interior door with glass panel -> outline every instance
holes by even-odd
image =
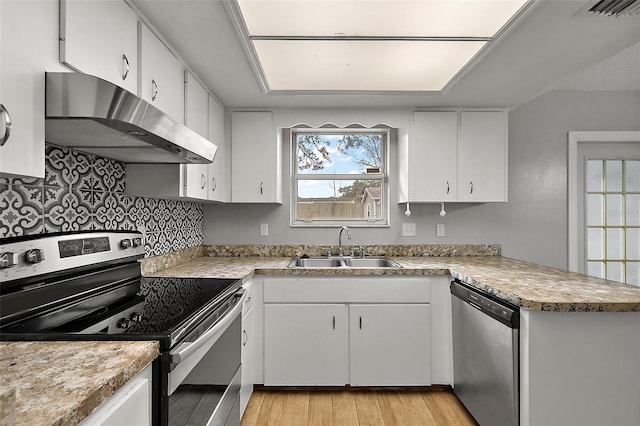
[[[580,254],[579,265],[583,265],[583,271],[589,275],[640,286],[640,144],[627,143],[613,144],[585,143],[579,149],[579,156],[583,179],[580,192],[583,215],[581,223],[583,248]]]

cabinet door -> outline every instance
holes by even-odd
[[[232,177],[231,181],[232,189],[231,201],[242,203],[281,203],[280,191],[281,179],[280,152],[278,139],[272,125],[272,112],[233,112],[232,117]]]
[[[389,304],[387,305],[350,305],[350,385],[357,386],[429,385],[431,381],[430,372],[431,367],[430,356],[430,306],[426,304]]]
[[[191,73],[185,71],[185,125],[202,136],[208,139],[208,94],[205,88],[195,79]],[[206,200],[208,197],[208,164],[184,164],[180,166],[183,180],[181,196],[198,199]]]
[[[458,175],[459,179],[459,201],[480,202],[494,202],[507,201],[507,113],[501,111],[497,112],[489,111],[466,111],[461,113],[461,123],[460,127]]]
[[[265,304],[264,311],[265,385],[335,385],[342,386],[348,383],[347,314],[347,305],[309,304],[304,305],[290,304]]]
[[[121,425],[136,426],[143,426],[150,425],[152,420],[152,368],[150,364],[126,383],[98,407],[87,417],[80,424],[80,426],[98,425],[105,426],[117,426]]]
[[[140,96],[145,100],[167,114],[180,123],[184,123],[184,69],[181,63],[162,42],[146,25],[140,23]]]
[[[242,319],[242,338],[241,361],[242,365],[241,378],[240,401],[240,412],[243,413],[247,405],[252,393],[255,380],[255,373],[257,361],[256,357],[257,355],[256,351],[257,341],[256,330],[257,328],[255,310],[251,308]]]
[[[126,89],[134,94],[138,94],[138,55],[137,16],[124,1],[102,0],[60,0],[60,61],[83,73],[95,75]]]
[[[208,122],[209,128],[209,140],[216,144],[218,148],[214,160],[208,167],[208,199],[211,201],[228,202],[230,194],[229,187],[228,169],[227,167],[229,155],[224,133],[224,109],[213,97],[209,96],[209,118]]]
[[[19,176],[44,177],[45,139],[44,101],[45,91],[45,71],[70,71],[59,62],[58,53],[58,3],[49,1],[0,1],[0,103],[2,107],[0,114],[0,141],[6,137],[6,142],[0,149],[0,176]],[[7,124],[11,121],[11,126],[7,136]]]
[[[457,112],[415,112],[414,117],[414,132],[411,143],[410,168],[410,196],[417,202],[434,202],[455,201],[457,197],[457,157],[458,125]]]

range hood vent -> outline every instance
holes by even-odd
[[[217,149],[216,145],[135,95],[118,86],[94,76],[71,72],[69,73],[46,73],[46,83],[45,138],[47,142],[71,148],[80,151],[114,159],[127,163],[212,163]]]
[[[629,16],[640,16],[640,0],[599,0],[592,2],[587,6],[587,10],[592,14],[601,15],[608,17]]]

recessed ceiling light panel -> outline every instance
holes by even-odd
[[[328,0],[237,0],[250,34],[262,36],[396,36],[419,37],[428,36],[451,37],[492,37],[522,7],[526,0]]]
[[[401,41],[281,41],[261,40],[254,42],[257,53],[272,90],[293,91],[438,91],[484,46],[485,42]]]
[[[497,34],[501,34],[508,22],[534,0],[228,0],[228,10],[243,38],[252,63],[265,92],[274,91],[302,92],[321,91],[431,92],[443,90],[475,58],[480,57],[479,53]]]

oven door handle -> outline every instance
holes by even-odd
[[[212,339],[217,339],[228,327],[236,317],[241,313],[244,300],[246,297],[245,289],[241,289],[233,296],[236,298],[236,302],[233,308],[228,312],[217,322],[197,339],[193,342],[178,345],[175,350],[171,352],[171,364],[178,364],[184,360]]]

